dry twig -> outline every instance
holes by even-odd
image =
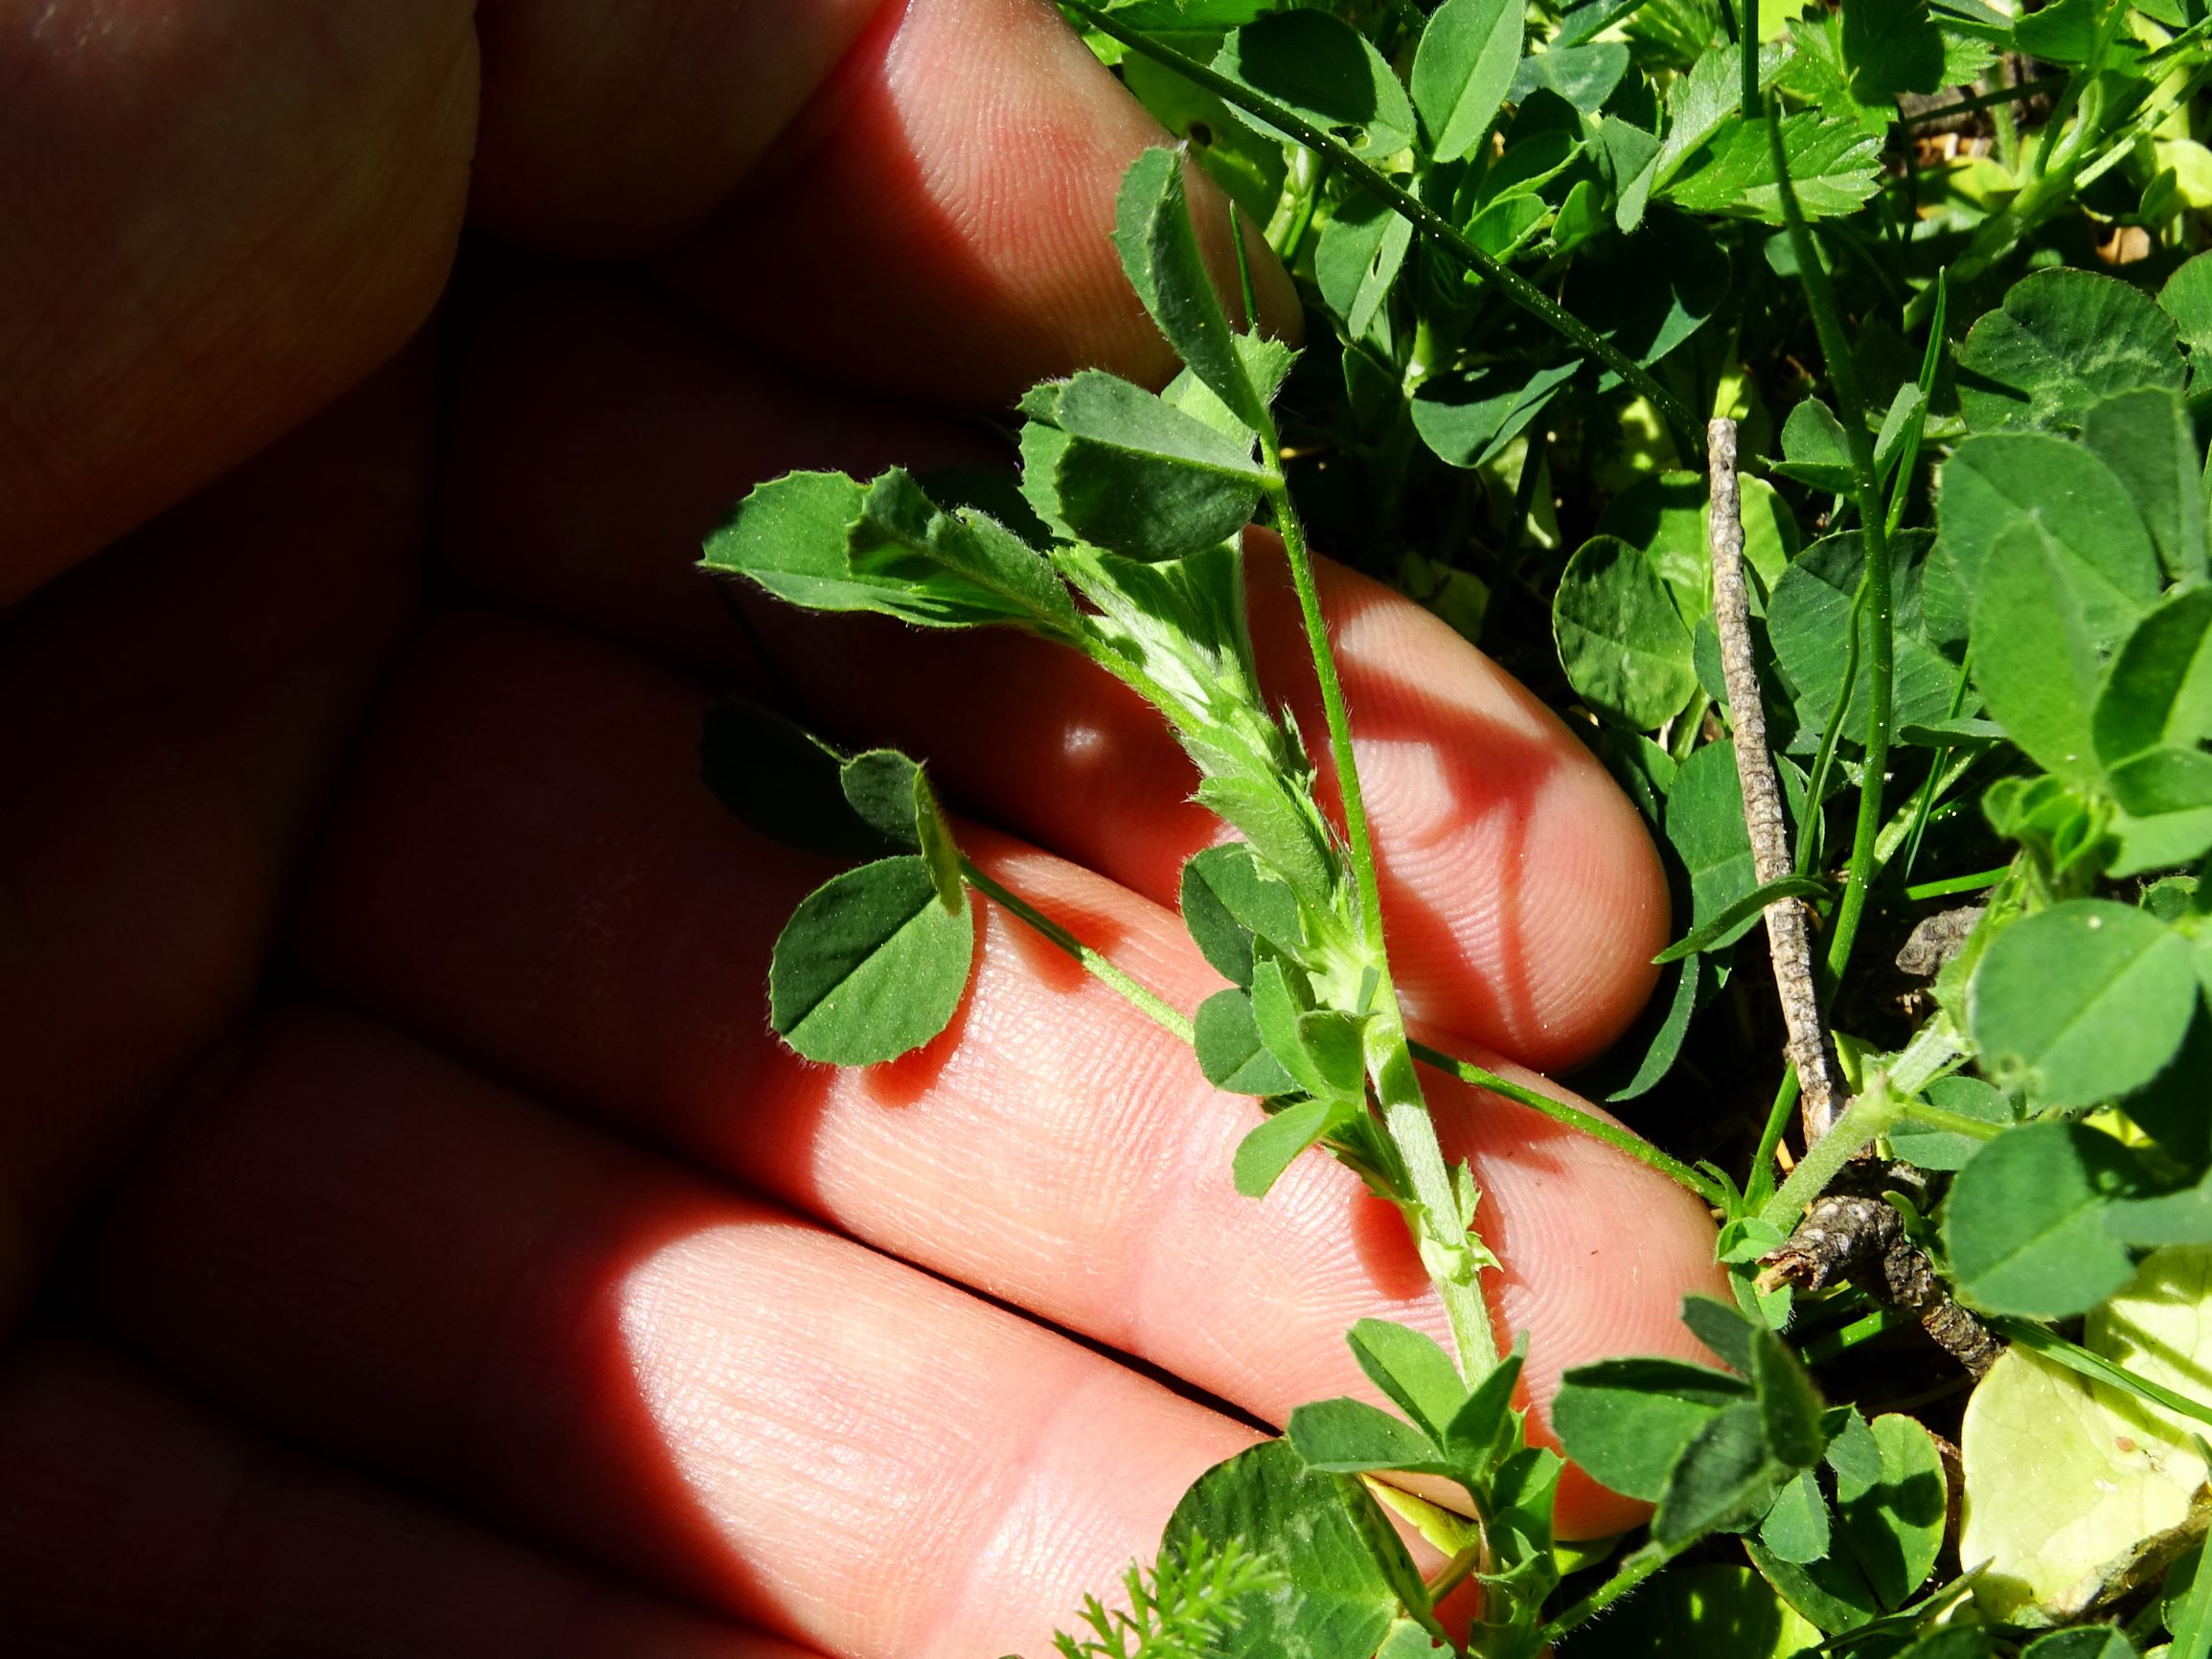
[[[1709,542],[1714,582],[1714,610],[1735,741],[1735,756],[1758,883],[1766,884],[1790,874],[1791,864],[1780,788],[1767,745],[1764,708],[1751,647],[1737,470],[1737,432],[1734,420],[1716,418],[1708,426],[1711,500]],[[1801,1092],[1801,1114],[1808,1148],[1828,1131],[1837,1112],[1836,1093],[1823,1036],[1813,969],[1806,905],[1795,898],[1782,898],[1767,907],[1765,917],[1773,968],[1788,1034],[1788,1056],[1796,1067]]]

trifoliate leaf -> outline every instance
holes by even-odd
[[[1772,225],[1786,222],[1767,123],[1731,117],[1688,159],[1661,194],[1687,211],[1757,218]],[[1881,140],[1852,123],[1805,112],[1783,118],[1783,140],[1792,185],[1805,218],[1811,220],[1851,214],[1872,194],[1880,184]]]
[[[1567,1371],[1553,1403],[1550,1421],[1569,1458],[1598,1482],[1628,1496],[1649,1500],[1658,1498],[1677,1459],[1697,1435],[1724,1409],[1750,1401],[1747,1382],[1708,1368],[1655,1357],[1607,1360]]]
[[[2105,462],[2125,486],[2158,550],[2167,576],[2174,580],[2201,580],[2207,573],[2205,504],[2200,482],[2201,461],[2184,404],[2170,389],[2149,389],[2122,394],[2090,406],[2083,416],[2081,443]]]
[[[1349,25],[1324,11],[1302,10],[1274,13],[1238,30],[1224,44],[1213,66],[1218,72],[1345,142],[1357,154],[1380,162],[1412,144],[1416,124],[1413,106],[1396,74],[1373,45]]]
[[[1051,408],[1052,420],[1069,440],[1057,456],[1053,482],[1058,512],[1080,538],[1134,559],[1152,562],[1181,557],[1234,534],[1248,522],[1266,477],[1247,449],[1143,389],[1101,371],[1085,370],[1060,387]]]
[[[1793,406],[1784,423],[1781,438],[1785,459],[1774,470],[1817,489],[1843,494],[1853,487],[1852,463],[1843,427],[1826,404],[1817,398],[1806,398]]]
[[[2125,282],[2083,269],[2056,269],[2032,273],[2009,288],[2000,307],[1976,321],[1958,355],[1960,410],[1971,429],[1981,433],[2013,427],[2077,431],[2089,408],[2105,398],[2149,386],[2181,391],[2186,377],[2174,321],[2152,301]]]
[[[1652,1523],[1653,1537],[1667,1546],[1680,1546],[1709,1531],[1741,1524],[1761,1512],[1790,1475],[1790,1468],[1773,1458],[1763,1428],[1761,1405],[1747,1400],[1725,1408],[1700,1427],[1671,1470]]]
[[[1185,1495],[1166,1527],[1162,1549],[1182,1549],[1196,1538],[1237,1538],[1285,1574],[1278,1587],[1239,1601],[1239,1623],[1215,1649],[1220,1659],[1370,1659],[1409,1604],[1426,1605],[1419,1576],[1394,1531],[1357,1478],[1312,1470],[1287,1441],[1267,1441],[1211,1468]]]
[[[1233,983],[1249,988],[1253,969],[1253,943],[1255,935],[1283,950],[1295,950],[1304,937],[1297,898],[1288,887],[1260,867],[1249,845],[1231,843],[1202,850],[1185,863],[1180,883],[1180,908],[1188,930],[1209,962]]]
[[[1439,1442],[1468,1398],[1468,1392],[1452,1360],[1430,1336],[1403,1325],[1376,1319],[1361,1319],[1352,1327],[1346,1338],[1359,1366],[1372,1381],[1432,1438]]]
[[[1873,1420],[1868,1437],[1880,1459],[1877,1471],[1837,1467],[1836,1514],[1840,1538],[1884,1607],[1904,1606],[1933,1569],[1944,1538],[1949,1491],[1940,1454],[1930,1433],[1910,1417],[1888,1413]]]
[[[2123,1096],[2155,1078],[2178,1050],[2196,1007],[2199,989],[2187,938],[2140,909],[2105,899],[2069,900],[2024,918],[2000,932],[1983,954],[1968,989],[1968,1018],[1985,1068],[2000,1082],[2017,1080],[2035,1099],[2056,1106],[2085,1106]]]
[[[2082,787],[2096,787],[2103,779],[2090,726],[2101,668],[2089,620],[2062,552],[2039,519],[2017,520],[1999,534],[1984,560],[1973,614],[1973,681],[1993,715],[2021,749],[2053,773]]]
[[[1984,565],[1996,539],[2022,520],[2034,518],[2057,552],[2066,582],[2082,608],[2090,642],[2101,650],[2116,643],[2159,593],[2161,582],[2157,552],[2123,483],[2105,464],[2084,447],[2044,434],[2021,433],[1972,439],[1958,447],[1943,468],[1938,505],[1939,534],[1925,583],[1924,607],[1931,638],[1944,644],[1966,640]]]
[[[1457,161],[1470,153],[1487,137],[1521,59],[1524,0],[1447,0],[1432,12],[1424,30],[1409,77],[1413,103],[1429,137],[1432,157],[1439,162]]]
[[[1233,1155],[1232,1176],[1239,1194],[1254,1198],[1264,1197],[1292,1161],[1328,1132],[1343,1108],[1342,1102],[1326,1101],[1301,1101],[1284,1107],[1246,1134]]]
[[[974,948],[974,923],[967,902],[950,911],[940,901],[929,865],[918,854],[878,860],[834,877],[802,901],[777,941],[769,974],[771,1024],[794,1051],[810,1059],[840,1065],[867,1065],[898,1057],[938,1036],[949,1024],[967,985]]]
[[[1154,148],[1144,151],[1127,170],[1117,199],[1115,241],[1126,276],[1177,354],[1234,415],[1256,433],[1267,423],[1266,398],[1248,374],[1221,303],[1205,265],[1191,218],[1180,150]]]
[[[849,533],[848,558],[855,578],[898,582],[918,599],[932,599],[951,609],[998,607],[1008,620],[1022,621],[1049,635],[1068,637],[1076,630],[1076,610],[1070,594],[1047,559],[1012,532],[971,508],[955,514],[942,511],[910,473],[896,467],[876,478],[865,493],[860,515]]]
[[[2035,1318],[2064,1317],[2089,1308],[2126,1284],[2132,1269],[2129,1252],[2105,1230],[2102,1213],[2108,1203],[2133,1192],[2134,1169],[2126,1151],[2110,1137],[2070,1123],[2042,1122],[2024,1125],[1987,1143],[1956,1176],[1943,1216],[1943,1238],[1961,1296],[1985,1309]]]
[[[1253,1018],[1250,999],[1243,990],[1232,989],[1220,991],[1200,1005],[1194,1019],[1194,1045],[1198,1064],[1211,1084],[1231,1092],[1265,1097],[1292,1092],[1297,1083],[1267,1052]]]
[[[1438,1449],[1425,1433],[1396,1417],[1363,1401],[1341,1398],[1304,1404],[1293,1410],[1287,1427],[1288,1438],[1310,1467],[1338,1473],[1357,1473],[1378,1469],[1448,1472]]]
[[[1660,579],[1642,553],[1616,538],[1600,535],[1585,543],[1570,561],[1554,601],[1554,628],[1562,666],[1577,693],[1595,709],[1636,730],[1655,729],[1679,710],[1698,688],[1689,632]]]

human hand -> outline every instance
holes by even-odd
[[[764,1629],[826,1653],[967,1654],[1028,1648],[1139,1554],[1194,1474],[1295,1403],[1355,1385],[1342,1327],[1363,1314],[1439,1322],[1397,1223],[1332,1164],[1304,1159],[1264,1204],[1230,1190],[1227,1157],[1254,1107],[1205,1089],[1184,1051],[993,912],[971,998],[946,1040],[867,1074],[804,1068],[762,1023],[766,945],[821,867],[750,838],[697,785],[694,746],[707,683],[796,693],[819,721],[928,754],[979,859],[1185,1008],[1214,986],[1168,910],[1180,857],[1215,834],[1166,736],[1111,686],[1017,638],[942,642],[759,613],[759,655],[692,565],[700,533],[760,477],[970,454],[974,430],[916,401],[995,408],[1033,377],[1095,362],[1155,377],[1168,366],[1104,239],[1121,166],[1157,132],[1041,6],[1019,0],[769,6],[340,4],[66,2],[1,10],[0,200],[16,250],[0,276],[0,491],[12,520],[0,682],[7,761],[4,1152],[10,1307],[47,1300],[0,1377],[0,1635],[11,1650],[786,1653]],[[1341,573],[1329,580],[1408,1004],[1440,1032],[1555,1068],[1593,1053],[1634,1012],[1667,922],[1656,860],[1601,771],[1537,704],[1415,607]],[[1447,1151],[1475,1158],[1506,1324],[1532,1331],[1534,1391],[1604,1352],[1691,1352],[1674,1304],[1711,1272],[1704,1218],[1648,1170],[1500,1103],[1439,1092]],[[465,206],[504,239],[473,248],[436,325],[381,370],[442,293]],[[1277,594],[1258,629],[1294,701],[1298,654]],[[1626,1511],[1584,1484],[1562,1521],[1602,1531]]]

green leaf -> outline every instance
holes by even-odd
[[[1702,1345],[1737,1374],[1748,1376],[1752,1367],[1752,1339],[1754,1327],[1736,1307],[1710,1296],[1695,1294],[1683,1296],[1679,1317]]]
[[[1985,1309],[2038,1318],[2064,1317],[2092,1307],[2126,1284],[2133,1268],[2128,1251],[2106,1232],[2101,1212],[2111,1199],[2129,1194],[2135,1174],[2125,1151],[2109,1136],[2071,1124],[2045,1122],[2025,1124],[1986,1144],[1956,1176],[1943,1216],[1943,1237],[1961,1295]]]
[[[1742,914],[1741,902],[1757,888],[1755,864],[1743,814],[1743,799],[1732,739],[1699,746],[1680,767],[1666,805],[1665,833],[1688,872],[1693,903],[1692,927],[1700,932],[1717,925],[1719,919],[1736,909],[1739,919],[1730,929],[1722,929],[1707,949],[1718,950],[1733,943],[1757,922],[1757,913]]]
[[[1669,1475],[1652,1523],[1653,1537],[1671,1548],[1681,1546],[1709,1531],[1740,1524],[1759,1513],[1790,1473],[1772,1457],[1763,1429],[1761,1408],[1756,1402],[1745,1401],[1724,1408],[1699,1430]]]
[[[1765,122],[1730,118],[1689,159],[1662,194],[1687,211],[1756,218],[1770,224],[1784,223],[1778,175]],[[1784,118],[1782,128],[1790,179],[1805,217],[1810,220],[1851,214],[1880,187],[1881,139],[1850,122],[1804,111]]]
[[[1289,1163],[1328,1132],[1339,1110],[1337,1102],[1303,1101],[1284,1107],[1245,1135],[1240,1143],[1233,1157],[1233,1180],[1241,1196],[1264,1198]]]
[[[2173,1057],[2186,1033],[2199,992],[2187,939],[2142,910],[2104,899],[2065,901],[2017,921],[1996,936],[1982,956],[1968,989],[1968,1017],[1986,1070],[2001,1084],[2017,1079],[2049,1105],[2082,1106],[2123,1096],[2154,1079]]]
[[[1714,973],[1700,955],[1681,961],[1672,989],[1653,999],[1631,1037],[1638,1036],[1648,1024],[1651,1035],[1629,1079],[1607,1094],[1607,1101],[1616,1102],[1638,1098],[1656,1085],[1672,1068],[1679,1054],[1701,995],[1715,984]],[[1634,1054],[1632,1041],[1625,1052]]]
[[[1992,1631],[1977,1625],[1955,1625],[1939,1629],[1923,1636],[1899,1652],[1896,1659],[1995,1659],[1995,1640]]]
[[[700,746],[702,778],[720,803],[749,828],[791,847],[839,857],[875,857],[898,851],[899,844],[855,815],[839,784],[844,754],[782,716],[741,699],[712,704],[705,715]]]
[[[2156,782],[2139,770],[2147,761],[2179,770],[2206,763],[2198,747],[2212,736],[2212,588],[2195,587],[2177,591],[2143,616],[2111,662],[2096,698],[2091,723],[2095,753],[2111,773],[2114,791],[2129,811],[2145,814],[2178,808],[2158,805],[2145,790]],[[2184,806],[2212,806],[2212,800],[2195,800]]]
[[[854,812],[888,840],[922,853],[942,903],[947,911],[958,913],[965,907],[965,886],[957,848],[922,766],[896,750],[872,750],[851,758],[840,770],[840,786]]]
[[[2152,1246],[2212,1244],[2212,1172],[2189,1188],[2149,1198],[2116,1200],[2105,1212],[2106,1230],[2114,1238],[2133,1246]]]
[[[1763,1324],[1748,1328],[1750,1375],[1768,1451],[1775,1460],[1789,1468],[1810,1469],[1819,1462],[1829,1438],[1822,1428],[1823,1404],[1807,1373],[1778,1335]]]
[[[1037,620],[1038,613],[943,567],[912,559],[890,571],[855,568],[849,549],[855,536],[876,545],[876,532],[861,529],[868,494],[851,478],[835,473],[797,472],[758,487],[740,505],[732,518],[704,543],[702,564],[717,573],[743,576],[787,602],[815,610],[877,612],[921,625],[952,627]],[[1012,550],[999,549],[1011,563]]]
[[[1923,1170],[1951,1171],[1961,1169],[1984,1142],[1964,1134],[1928,1128],[1908,1122],[1890,1131],[1889,1142],[1893,1155]],[[2004,1125],[2015,1119],[2009,1097],[1978,1079],[1958,1075],[1932,1081],[1925,1092],[1928,1102],[1943,1110]]]
[[[1080,538],[1135,559],[1153,562],[1181,557],[1234,534],[1249,521],[1267,475],[1239,444],[1205,423],[1172,407],[1148,391],[1100,371],[1085,370],[1058,389],[1051,420],[1069,440],[1057,456],[1053,484],[1059,513]]]
[[[855,577],[899,582],[915,596],[955,610],[964,607],[981,617],[995,607],[1004,620],[1022,621],[1052,637],[1073,637],[1078,618],[1071,596],[1048,560],[1009,530],[971,508],[955,514],[944,512],[910,473],[895,467],[875,480],[864,494],[861,514],[849,533],[848,560]]]
[[[1812,1562],[1828,1556],[1832,1541],[1831,1516],[1813,1471],[1805,1469],[1785,1485],[1761,1523],[1759,1536],[1768,1551],[1782,1560],[1800,1564]]]
[[[1641,552],[1666,583],[1686,624],[1707,614],[1710,608],[1709,494],[1707,480],[1700,474],[1672,471],[1636,480],[1612,499],[1597,521],[1596,534],[1615,536]],[[1802,542],[1789,507],[1766,481],[1739,473],[1740,507],[1745,557],[1765,589],[1772,589]]]
[[[1576,693],[1595,709],[1636,730],[1657,728],[1679,710],[1697,689],[1690,634],[1660,579],[1642,554],[1616,538],[1600,535],[1584,544],[1569,562],[1554,601],[1554,628],[1562,666]]]
[[[1531,374],[1516,364],[1499,364],[1432,376],[1420,386],[1410,406],[1413,425],[1433,452],[1450,466],[1479,469],[1502,454],[1582,366],[1580,358]]]
[[[1256,935],[1282,950],[1295,950],[1304,939],[1297,898],[1288,887],[1261,867],[1248,844],[1230,843],[1204,849],[1185,862],[1180,882],[1180,908],[1187,928],[1211,965],[1237,985],[1250,987],[1253,970],[1253,942]]]
[[[1412,223],[1374,195],[1362,193],[1340,207],[1323,229],[1314,253],[1314,278],[1327,307],[1341,321],[1345,334],[1356,341],[1366,336],[1384,303],[1412,246]]]
[[[1745,1551],[1760,1574],[1799,1615],[1825,1631],[1839,1632],[1858,1629],[1879,1617],[1882,1610],[1855,1562],[1838,1553],[1810,1563],[1792,1563],[1776,1557],[1755,1537],[1745,1538]]]
[[[1202,1475],[1178,1504],[1164,1532],[1163,1549],[1184,1549],[1197,1539],[1237,1538],[1283,1572],[1286,1580],[1271,1590],[1239,1600],[1239,1624],[1213,1649],[1217,1659],[1370,1659],[1408,1605],[1426,1605],[1419,1575],[1389,1524],[1356,1478],[1310,1469],[1288,1441],[1269,1441],[1240,1453]]]
[[[1852,464],[1844,429],[1824,401],[1809,396],[1793,406],[1785,421],[1781,436],[1785,459],[1774,470],[1815,489],[1838,494],[1848,492],[1853,485]]]
[[[1552,1405],[1551,1423],[1568,1457],[1595,1481],[1629,1497],[1657,1500],[1677,1459],[1698,1434],[1724,1409],[1750,1401],[1747,1383],[1709,1368],[1658,1358],[1625,1358],[1567,1370]]]
[[[1478,1470],[1486,1466],[1498,1444],[1528,1352],[1525,1331],[1516,1336],[1514,1346],[1471,1393],[1447,1426],[1443,1441],[1463,1470]],[[1509,1444],[1517,1446],[1520,1437],[1517,1430]],[[1547,1524],[1550,1511],[1548,1504],[1542,1509]],[[1494,1498],[1503,1499],[1503,1493],[1494,1493]]]
[[[1345,142],[1358,156],[1379,162],[1405,148],[1414,141],[1415,111],[1395,73],[1372,44],[1340,19],[1317,11],[1289,11],[1264,17],[1231,34],[1212,65],[1217,71]]]
[[[1254,383],[1205,265],[1193,224],[1183,176],[1184,151],[1155,148],[1142,152],[1126,172],[1117,198],[1114,239],[1127,278],[1179,357],[1243,423],[1256,433],[1267,425],[1266,395]]]
[[[1524,17],[1524,0],[1447,0],[1431,14],[1422,35],[1409,77],[1413,103],[1429,137],[1432,156],[1438,162],[1457,161],[1472,152],[1489,133],[1520,61]]]
[[[2128,489],[2156,547],[2168,577],[2176,580],[2202,580],[2207,574],[2205,504],[2200,483],[2201,462],[2185,408],[2179,397],[2166,389],[2147,389],[2119,395],[2092,405],[2083,416],[2082,444],[2102,459]]]
[[[1841,46],[1854,98],[1869,105],[1889,102],[1903,93],[1930,94],[1944,86],[1944,36],[1929,14],[1926,0],[1857,0],[1841,15]]]
[[[1829,896],[1829,884],[1813,877],[1787,875],[1762,885],[1724,907],[1714,918],[1653,958],[1653,964],[1661,966],[1715,948],[1725,936],[1741,929],[1742,924],[1763,914],[1767,906],[1786,898],[1819,898]]]
[[[777,941],[770,966],[771,1026],[796,1052],[808,1058],[835,1065],[864,1065],[889,1059],[924,1044],[946,1030],[967,985],[974,947],[974,925],[965,898],[956,912],[939,902],[929,865],[918,854],[878,860],[834,877],[802,901]]]
[[[1346,1338],[1364,1375],[1441,1444],[1448,1427],[1470,1397],[1453,1362],[1436,1341],[1423,1332],[1394,1322],[1365,1318],[1354,1324]]]
[[[1720,311],[1731,296],[1728,258],[1710,230],[1691,216],[1657,206],[1650,213],[1646,235],[1633,239],[1607,239],[1583,250],[1569,270],[1564,304],[1637,363],[1648,366],[1663,359]],[[1596,390],[1602,394],[1620,384],[1619,375],[1608,369],[1598,379]]]
[[[1220,776],[1204,779],[1192,797],[1201,806],[1217,813],[1244,836],[1264,864],[1307,900],[1326,904],[1332,886],[1331,867],[1313,822],[1300,813],[1277,780],[1252,777]]]
[[[1630,66],[1630,52],[1624,42],[1562,45],[1563,36],[1555,39],[1550,48],[1521,58],[1508,95],[1509,102],[1521,104],[1539,90],[1554,93],[1585,116],[1595,119]]]
[[[2071,1621],[2110,1598],[2147,1587],[2164,1561],[2202,1534],[2205,1465],[2192,1443],[2204,1427],[2176,1412],[2065,1368],[2017,1342],[1976,1388],[1967,1406],[1960,1439],[1966,1486],[1959,1557],[1990,1564],[1975,1586],[1985,1615],[2037,1625]],[[2212,1356],[2212,1252],[2197,1246],[2157,1251],[2144,1261],[2125,1289],[2088,1317],[2082,1340],[2093,1357],[2188,1398],[2201,1398]]]
[[[1265,1097],[1293,1092],[1296,1082],[1266,1050],[1253,1017],[1250,999],[1243,990],[1232,989],[1216,993],[1199,1006],[1194,1020],[1194,1045],[1199,1067],[1212,1085],[1231,1092]]]
[[[2079,429],[2089,408],[2105,398],[2142,388],[2183,389],[2186,375],[2174,321],[2151,300],[2120,280],[2079,269],[2055,269],[2032,273],[2009,288],[2000,307],[1976,321],[1959,353],[1957,375],[1961,413],[1972,430],[1982,433],[2010,428]]]
[[[2196,354],[2212,342],[2212,255],[2200,253],[2184,262],[2170,275],[2157,297],[2157,304],[2175,323],[2180,340]]]
[[[1863,543],[1853,532],[1822,538],[1804,551],[1776,582],[1767,610],[1767,632],[1784,677],[1796,694],[1796,716],[1809,733],[1822,730],[1837,701],[1848,663],[1852,609],[1864,569]],[[1894,663],[1892,719],[1899,723],[1939,721],[1950,716],[1958,675],[1957,666],[1927,638],[1924,618],[1924,576],[1930,544],[1925,531],[1904,531],[1892,537]],[[1844,712],[1839,736],[1863,744],[1872,709],[1872,650],[1862,637],[1850,703]]]
[[[2087,450],[2043,434],[2010,434],[1971,440],[1957,449],[1943,469],[1937,544],[1927,570],[1924,603],[1931,636],[1946,643],[1965,640],[1987,553],[2003,534],[2023,520],[2036,520],[2059,551],[2069,586],[2080,599],[2092,643],[2102,649],[2115,643],[2160,592],[2160,574],[2156,551],[2120,478]]]
[[[1992,713],[2022,750],[2050,771],[2084,787],[2095,787],[2102,780],[2090,725],[2101,668],[2090,625],[2058,547],[2038,520],[2017,522],[2000,535],[1984,562],[1973,618],[1973,678]]]
[[[1311,1467],[1337,1473],[1357,1473],[1378,1469],[1447,1472],[1438,1449],[1421,1430],[1372,1405],[1347,1397],[1302,1404],[1292,1411],[1287,1430],[1288,1440]]]
[[[1870,1439],[1880,1457],[1870,1479],[1865,1471],[1837,1469],[1836,1512],[1842,1540],[1884,1607],[1902,1608],[1934,1569],[1946,1528],[1948,1490],[1940,1454],[1929,1432],[1908,1416],[1886,1414],[1873,1420]]]
[[[1702,54],[1684,75],[1677,77],[1668,91],[1668,124],[1665,137],[1651,169],[1651,188],[1662,188],[1678,173],[1695,151],[1709,139],[1741,105],[1741,54],[1733,45],[1716,47]]]

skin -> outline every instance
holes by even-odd
[[[975,422],[1037,377],[1096,363],[1156,383],[1171,362],[1121,281],[1104,233],[1121,169],[1158,130],[1035,0],[0,0],[0,1643],[12,1652],[906,1655],[1038,1651],[1080,1599],[1144,1555],[1186,1483],[1302,1400],[1363,1386],[1340,1339],[1357,1316],[1442,1325],[1398,1226],[1324,1158],[1303,1159],[1265,1204],[1233,1194],[1227,1155],[1256,1108],[1208,1090],[1178,1048],[1003,915],[986,915],[978,983],[945,1040],[866,1075],[803,1067],[764,1030],[764,964],[780,920],[826,868],[752,838],[696,784],[698,712],[717,688],[751,688],[841,734],[927,754],[979,859],[1186,1010],[1216,986],[1171,910],[1178,860],[1215,836],[1181,760],[1146,711],[1074,662],[1010,635],[951,642],[747,607],[741,627],[690,566],[700,535],[753,484],[797,466],[869,469],[989,453]],[[1439,623],[1357,576],[1324,576],[1380,840],[1394,957],[1416,1017],[1470,1057],[1558,1070],[1597,1053],[1636,1012],[1669,925],[1659,866],[1632,813],[1564,728]],[[1500,1102],[1436,1086],[1447,1153],[1475,1160],[1502,1323],[1530,1332],[1537,1405],[1565,1366],[1624,1350],[1696,1355],[1674,1305],[1715,1282],[1704,1215],[1644,1169]],[[1269,673],[1317,736],[1286,593],[1256,548],[1257,632]],[[1584,1534],[1630,1524],[1635,1509],[1575,1478],[1561,1518]],[[1262,311],[1294,329],[1288,284],[1262,260]]]

